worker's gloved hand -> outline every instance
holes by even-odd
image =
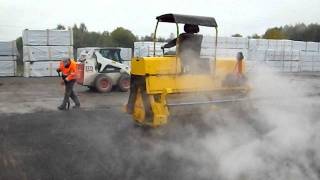
[[[67,76],[64,76],[63,81],[66,83],[70,82],[69,81],[67,78]]]
[[[163,46],[161,46],[161,48],[163,51],[165,47]]]
[[[66,83],[70,82],[65,78],[67,77],[62,77],[62,81],[61,82]]]
[[[61,71],[58,67],[56,70],[59,74]]]

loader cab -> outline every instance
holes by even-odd
[[[121,63],[122,65],[124,60],[122,59],[120,54],[121,50],[120,48],[96,48],[93,52],[92,56],[95,61],[95,68],[96,72],[102,73],[115,72],[119,71],[119,68],[116,68],[111,65],[107,66],[103,67],[105,68],[100,68],[105,65],[98,61],[97,55],[102,56],[102,57],[113,61],[114,62]]]
[[[99,53],[105,58],[110,59],[117,62],[122,63],[123,63],[123,59],[121,57],[120,53],[121,49],[117,48],[107,48],[105,49],[99,49]]]

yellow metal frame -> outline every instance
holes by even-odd
[[[133,114],[133,118],[137,123],[154,127],[156,127],[167,123],[169,115],[169,112],[166,98],[168,94],[177,93],[207,92],[224,91],[228,90],[247,91],[249,90],[248,86],[231,87],[225,87],[221,84],[228,74],[233,73],[237,64],[236,59],[217,59],[216,56],[218,30],[215,26],[216,37],[215,44],[215,54],[213,59],[209,60],[210,67],[210,72],[205,74],[190,74],[182,73],[181,62],[178,54],[175,56],[166,56],[156,57],[155,50],[157,39],[157,29],[160,21],[157,21],[153,37],[154,43],[154,52],[153,57],[133,58],[131,62],[131,75],[138,76],[137,81],[139,81],[135,96]],[[177,32],[177,38],[179,34],[179,27],[176,22]],[[243,71],[245,71],[245,65],[242,64]]]
[[[169,111],[167,106],[166,105],[166,97],[167,93],[165,90],[161,95],[159,101],[156,101],[154,95],[148,95],[148,100],[150,103],[151,111],[153,115],[148,119],[146,116],[146,108],[143,102],[142,93],[140,89],[137,94],[136,100],[134,105],[135,109],[133,113],[133,118],[138,124],[151,126],[152,127],[156,127],[167,123],[167,120],[169,115]]]
[[[181,74],[181,64],[180,59],[175,56],[166,56],[164,57],[149,57],[137,58],[133,58],[131,62],[131,74],[146,76],[156,75],[158,76],[163,75],[188,76],[190,77],[190,74]],[[215,60],[211,60],[211,62],[215,61],[216,63],[215,64],[211,63],[213,67],[211,68],[216,68],[215,73],[214,75],[212,74],[206,74],[206,76],[208,76],[218,78],[224,76],[229,73],[233,72],[237,63],[235,59],[229,58],[222,58]],[[245,64],[243,64],[242,67],[245,72]],[[192,76],[196,76],[198,75],[192,74],[191,75]],[[201,77],[203,76],[198,76]]]
[[[152,116],[149,118],[146,117],[146,112],[147,110],[144,106],[141,88],[138,92],[133,117],[137,123],[147,125],[154,127],[167,123],[169,112],[166,100],[166,95],[174,93],[210,92],[226,91],[231,90],[242,91],[244,92],[249,90],[249,86],[235,87],[223,87],[222,82],[227,75],[234,72],[237,63],[235,59],[226,58],[222,59],[217,59],[215,64],[211,64],[216,67],[215,74],[181,74],[180,60],[174,56],[169,57],[152,57],[136,58],[132,60],[132,70],[131,74],[138,75],[144,77],[145,85],[147,100],[150,105]],[[241,66],[245,72],[245,63]]]

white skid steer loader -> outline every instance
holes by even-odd
[[[126,65],[123,60],[120,53],[122,48],[93,48],[81,52],[80,57],[78,57],[78,69],[77,73],[78,73],[77,83],[81,85],[86,86],[92,90],[96,90],[99,92],[110,92],[114,86],[118,87],[120,91],[128,91],[130,87],[130,69],[129,65]]]

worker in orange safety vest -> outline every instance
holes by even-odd
[[[67,103],[69,103],[69,98],[70,98],[74,101],[75,105],[73,108],[79,108],[80,106],[80,102],[77,96],[74,91],[74,85],[76,81],[76,73],[77,67],[76,63],[73,59],[67,58],[62,60],[61,59],[59,67],[57,70],[57,72],[62,74],[61,76],[65,86],[65,92],[63,101],[61,105],[59,106],[58,107],[59,110],[66,110],[67,108]]]

